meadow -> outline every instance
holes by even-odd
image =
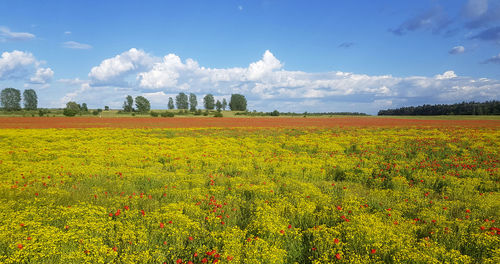
[[[260,127],[126,128],[112,127],[90,128],[0,129],[0,263],[500,263],[500,195],[499,170],[500,132],[497,126],[442,125],[441,121],[422,124],[412,122],[402,126],[384,125],[311,127]]]

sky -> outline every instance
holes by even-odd
[[[91,108],[121,108],[127,95],[149,98],[153,109],[166,109],[168,100],[181,92],[196,94],[201,106],[203,96],[209,93],[220,100],[236,93],[246,95],[249,110],[292,112],[360,112],[375,114],[382,109],[421,105],[493,100],[500,100],[500,0],[449,0],[391,1],[331,0],[319,1],[269,0],[131,1],[95,0],[50,1],[1,0],[0,19],[0,88],[33,89],[38,93],[39,107],[64,107],[69,100],[87,104]]]

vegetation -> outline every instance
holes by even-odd
[[[482,103],[476,102],[465,102],[454,104],[448,105],[444,104],[432,105],[425,105],[413,107],[404,107],[396,109],[380,110],[377,115],[435,115],[500,115],[500,101],[487,101]]]
[[[125,102],[124,100],[123,111],[126,112],[132,112],[134,111],[133,106],[134,101],[132,96],[128,95],[126,98]]]
[[[142,113],[146,113],[150,111],[150,109],[151,109],[149,100],[142,96],[137,96],[135,99],[135,104],[138,112]]]
[[[247,109],[247,101],[244,95],[238,94],[232,94],[231,97],[229,104],[230,110],[233,111],[246,111]]]
[[[176,105],[177,109],[181,109],[186,110],[189,108],[188,97],[185,93],[181,92],[176,97]]]
[[[197,98],[195,94],[191,93],[190,92],[189,99],[190,111],[196,111],[197,103]]]
[[[27,110],[37,110],[38,100],[36,92],[32,89],[26,89],[28,90],[24,90],[23,94],[24,104],[24,109]]]
[[[384,128],[281,129],[108,129],[0,129],[0,202],[0,263],[339,263],[498,263],[500,238],[498,222],[500,215],[500,186],[498,180],[499,130],[490,128]]]
[[[1,91],[0,96],[0,101],[2,106],[4,110],[9,111],[14,111],[21,110],[21,108],[20,104],[21,98],[20,91],[14,88],[6,88]]]
[[[207,110],[213,110],[214,108],[214,98],[212,94],[207,94],[203,99],[204,104],[204,108]]]

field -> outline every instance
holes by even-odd
[[[500,185],[499,180],[500,120],[438,120],[365,117],[331,118],[101,118],[76,117],[27,118],[0,117],[0,254],[0,263],[500,263]]]

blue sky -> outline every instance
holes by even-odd
[[[297,1],[284,0],[244,1],[33,1],[2,1],[0,12],[0,88],[36,89],[40,107],[61,107],[70,99],[97,108],[107,105],[120,109],[126,95],[142,95],[151,100],[153,108],[166,108],[168,98],[182,92],[197,94],[200,101],[205,94],[212,93],[217,98],[228,98],[233,93],[241,93],[247,96],[250,110],[267,111],[360,111],[374,114],[380,109],[412,105],[492,100],[500,98],[500,0],[406,1]]]

